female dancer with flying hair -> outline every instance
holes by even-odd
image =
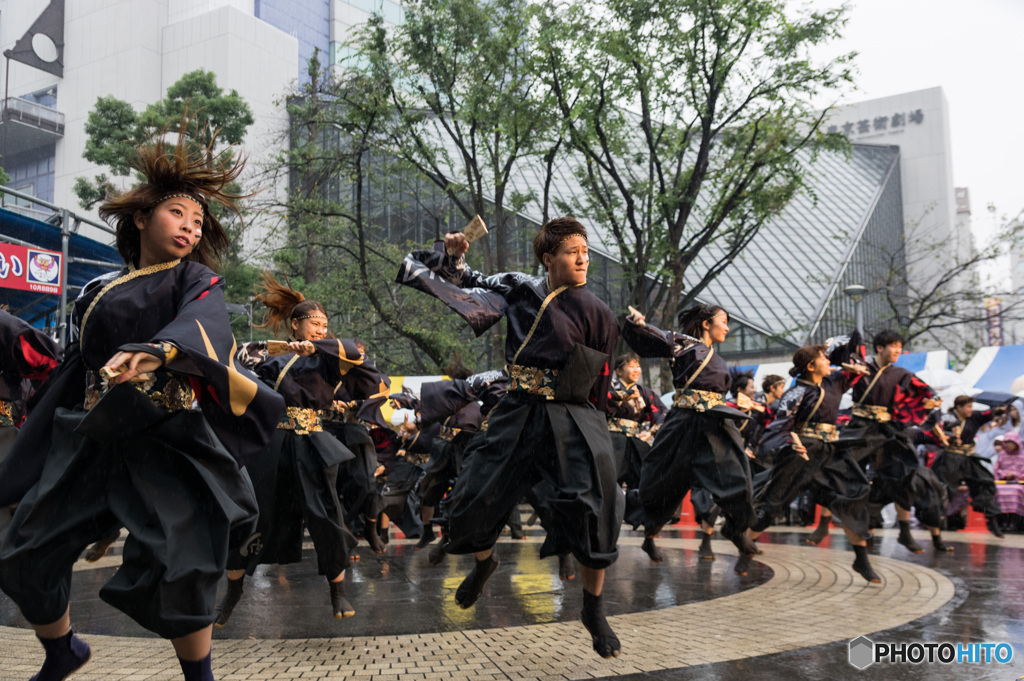
[[[240,598],[245,573],[251,574],[259,564],[300,562],[304,522],[317,553],[319,572],[328,579],[334,618],[339,619],[356,614],[345,595],[344,578],[354,537],[347,532],[336,486],[339,465],[355,456],[322,426],[320,411],[332,408],[337,388],[343,385],[355,399],[368,399],[381,383],[374,366],[365,362],[354,340],[328,339],[328,318],[323,305],[278,282],[265,272],[256,298],[267,307],[267,318],[260,328],[270,327],[277,334],[286,322],[290,335],[288,343],[264,341],[244,344],[235,358],[284,397],[287,408],[279,423],[265,455],[249,466],[259,505],[258,548],[247,555],[233,553],[229,560],[228,587],[216,624],[223,628]]]
[[[240,546],[251,533],[257,510],[252,487],[240,464],[263,448],[284,405],[282,399],[233,362],[234,342],[223,297],[224,281],[213,269],[229,238],[209,208],[214,200],[234,210],[233,197],[226,189],[243,167],[208,162],[209,149],[191,145],[182,131],[175,146],[162,140],[136,149],[135,168],[146,177],[142,184],[101,204],[99,215],[116,226],[116,243],[127,267],[86,284],[73,308],[71,340],[62,366],[46,385],[0,475],[0,506],[20,502],[0,554],[0,586],[19,606],[45,648],[46,658],[34,681],[62,681],[89,660],[90,648],[71,631],[69,601],[72,566],[83,548],[113,527],[127,527],[122,566],[100,591],[100,597],[173,644],[186,680],[211,680],[211,635],[217,584],[225,568],[229,546]]]
[[[679,313],[680,332],[664,331],[647,324],[644,317],[636,314],[625,317],[622,332],[623,338],[640,357],[671,357],[675,394],[672,408],[665,419],[643,464],[639,493],[645,514],[645,540],[641,548],[657,563],[664,559],[653,539],[673,515],[692,486],[698,485],[707,491],[727,517],[721,534],[733,542],[743,556],[756,555],[757,549],[745,533],[753,517],[750,471],[744,444],[735,420],[745,418],[745,414],[726,406],[724,394],[730,389],[731,377],[728,367],[711,345],[725,341],[728,331],[729,314],[720,307],[700,304]]]

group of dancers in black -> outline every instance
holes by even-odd
[[[4,380],[0,387],[0,507],[9,511],[0,555],[0,586],[31,623],[46,653],[36,681],[63,680],[87,662],[92,651],[71,629],[69,597],[73,564],[85,548],[127,530],[121,565],[99,596],[172,644],[187,680],[212,680],[211,627],[226,625],[243,592],[244,577],[261,564],[300,561],[304,527],[311,537],[335,618],[355,614],[343,584],[358,534],[377,552],[385,552],[383,524],[396,517],[421,527],[420,549],[435,541],[434,523],[444,528],[431,562],[449,554],[473,554],[476,562],[453,596],[462,608],[472,607],[501,562],[494,545],[523,497],[532,504],[546,533],[539,554],[559,557],[561,577],[571,578],[578,562],[583,590],[582,623],[601,657],[619,656],[621,646],[603,611],[604,572],[615,562],[621,522],[644,527],[643,549],[655,562],[663,559],[655,539],[691,490],[705,527],[702,557],[716,513],[725,515],[721,533],[738,548],[740,575],[759,551],[754,540],[778,512],[805,490],[840,518],[856,554],[854,569],[871,583],[881,581],[868,562],[868,503],[897,503],[901,544],[920,551],[909,531],[910,508],[932,529],[938,548],[944,486],[916,461],[909,428],[937,405],[929,387],[893,363],[903,339],[886,331],[873,338],[874,359],[864,359],[858,339],[798,349],[791,372],[797,382],[770,407],[725,399],[733,377],[715,346],[727,338],[729,315],[718,306],[698,305],[679,314],[678,331],[658,330],[636,311],[619,319],[586,285],[589,261],[586,229],[575,218],[557,218],[542,226],[532,244],[543,274],[481,274],[466,266],[467,237],[460,233],[405,257],[397,281],[442,300],[479,334],[506,319],[505,369],[425,385],[418,398],[393,396],[419,413],[402,438],[384,426],[379,407],[389,398],[389,381],[368,359],[360,342],[332,337],[325,307],[265,275],[258,294],[272,331],[287,330],[288,340],[235,344],[224,303],[224,281],[214,270],[229,241],[210,203],[232,210],[238,197],[227,190],[242,166],[210,167],[207,152],[182,137],[137,148],[135,166],[146,181],[101,205],[100,214],[114,225],[125,268],[86,284],[72,308],[70,342],[62,349],[20,320],[0,312]],[[640,380],[639,357],[669,358],[675,390],[670,410]],[[963,456],[974,432],[960,421],[946,450]],[[840,397],[853,390],[853,421],[838,429]],[[945,467],[948,479],[981,474],[954,461]],[[421,501],[418,518],[407,506],[408,492],[417,487]],[[217,586],[225,572],[229,586],[221,603],[216,605]],[[18,429],[19,407],[34,388],[24,421]],[[986,488],[981,479],[974,497],[983,507]],[[616,355],[621,338],[636,354]],[[769,464],[752,478],[751,464]]]

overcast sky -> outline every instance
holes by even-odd
[[[938,86],[943,87],[950,113],[953,177],[955,185],[969,187],[975,234],[984,240],[999,215],[1017,215],[1024,206],[1024,0],[848,0],[850,15],[843,41],[837,46],[844,51],[857,51],[857,90],[846,95],[845,102],[855,102]],[[815,8],[840,6],[842,1],[811,0]],[[985,209],[990,203],[999,209],[995,215]]]

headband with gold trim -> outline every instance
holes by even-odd
[[[159,205],[161,203],[172,198],[185,198],[194,202],[199,206],[205,219],[205,208],[198,198],[192,195],[184,193],[173,193],[175,194],[170,194],[163,197],[154,203],[153,206]]]
[[[565,237],[558,242],[548,253],[554,253],[565,242],[574,237],[578,237],[583,238],[585,242],[589,243],[586,235],[578,233],[574,233]]]

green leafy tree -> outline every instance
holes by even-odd
[[[78,178],[73,188],[82,208],[90,209],[105,198],[109,191],[118,191],[113,178],[129,176],[132,171],[128,163],[133,148],[164,132],[177,132],[182,120],[188,121],[190,137],[211,150],[211,162],[226,146],[239,144],[253,121],[251,109],[235,90],[226,93],[216,83],[216,75],[201,69],[186,74],[169,88],[164,98],[150,105],[140,114],[129,103],[112,96],[98,98],[96,106],[89,112],[84,129],[87,137],[83,158],[109,170],[90,179]],[[221,163],[232,163],[231,153],[220,156]]]
[[[169,88],[165,97],[138,114],[131,104],[111,96],[98,98],[96,105],[89,113],[84,128],[87,138],[83,158],[106,169],[91,180],[83,177],[76,179],[73,189],[83,208],[90,209],[111,193],[117,193],[124,184],[142,180],[134,176],[129,163],[134,148],[165,132],[177,132],[183,120],[189,125],[189,138],[210,150],[209,163],[233,164],[233,156],[228,146],[240,144],[253,120],[251,109],[235,90],[226,92],[216,84],[216,75],[201,69],[186,74]],[[229,301],[245,301],[251,294],[256,270],[244,262],[239,251],[243,224],[217,203],[210,207],[228,231],[233,246],[221,268],[227,281]],[[229,189],[236,194],[242,193],[241,187],[236,185]],[[242,328],[242,322],[236,319],[237,330]]]
[[[359,49],[349,68],[364,72],[381,84],[385,95],[377,101],[388,153],[401,160],[438,187],[455,211],[454,228],[458,229],[478,213],[488,225],[491,235],[479,244],[487,269],[500,271],[533,264],[521,233],[511,228],[512,215],[537,199],[531,191],[517,191],[515,177],[525,160],[543,156],[557,141],[557,121],[552,101],[537,84],[531,35],[537,7],[526,0],[494,0],[485,4],[472,0],[414,0],[405,4],[405,22],[388,30],[380,17],[370,18],[357,41]]]
[[[474,342],[464,323],[445,312],[442,304],[397,286],[393,280],[404,255],[417,244],[387,238],[387,219],[379,201],[384,196],[389,210],[399,211],[410,203],[430,198],[409,190],[408,178],[413,170],[401,160],[380,153],[390,138],[382,126],[381,101],[389,92],[381,82],[355,71],[335,75],[321,71],[318,54],[309,63],[309,80],[284,99],[290,122],[290,145],[271,164],[277,175],[274,185],[287,184],[288,192],[265,192],[261,207],[266,214],[276,216],[275,234],[283,235],[274,252],[275,269],[307,297],[324,303],[336,334],[363,339],[378,365],[392,372],[437,373],[459,352],[471,366],[485,349],[483,342]]]
[[[742,252],[751,239],[805,186],[811,158],[818,150],[846,150],[846,138],[819,130],[823,115],[816,103],[851,83],[850,54],[815,64],[808,51],[837,37],[845,21],[845,10],[791,12],[778,0],[616,0],[604,3],[548,2],[541,16],[537,44],[546,66],[540,75],[555,98],[567,131],[567,144],[577,156],[569,165],[585,191],[579,196],[560,198],[560,207],[591,217],[608,233],[608,245],[617,249],[626,272],[632,304],[666,325]]]

